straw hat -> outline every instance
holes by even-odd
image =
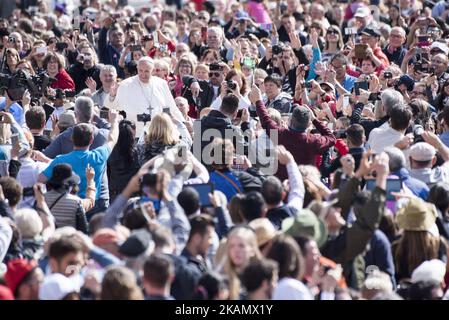
[[[426,202],[418,198],[411,198],[408,203],[398,210],[396,217],[397,224],[402,229],[410,231],[429,231],[434,225],[436,220],[437,214],[436,209],[434,205]]]
[[[273,225],[269,219],[265,218],[258,218],[253,220],[248,224],[248,226],[255,230],[258,246],[260,247],[265,244],[269,241],[273,239],[278,233]]]

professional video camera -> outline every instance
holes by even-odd
[[[25,90],[28,90],[31,96],[31,98],[35,100],[41,98],[45,93],[47,89],[55,80],[51,78],[46,74],[42,73],[38,75],[32,76],[24,70],[19,69],[15,73],[11,75],[5,74],[0,73],[0,91],[4,92],[6,90],[9,96],[13,101],[17,101],[21,100]]]

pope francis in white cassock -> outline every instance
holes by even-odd
[[[108,95],[105,100],[105,107],[118,110],[122,110],[126,112],[126,118],[135,122],[136,124],[137,137],[142,136],[144,124],[137,121],[137,115],[145,113],[148,114],[150,113],[152,118],[157,114],[162,113],[164,108],[170,108],[171,116],[184,123],[183,117],[176,105],[173,97],[165,80],[151,75],[154,67],[154,63],[152,59],[148,57],[144,57],[139,60],[137,68],[138,70],[138,75],[123,80],[119,85],[116,96]],[[146,123],[147,128],[149,123]]]

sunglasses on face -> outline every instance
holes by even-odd
[[[327,33],[328,34],[338,34],[338,31],[336,30],[330,29],[332,30],[328,30]]]
[[[221,73],[219,72],[209,72],[209,77],[220,77]]]

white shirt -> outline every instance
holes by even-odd
[[[109,96],[109,94],[105,100],[105,106],[109,108],[126,111],[127,119],[136,122],[137,136],[141,135],[143,128],[143,122],[137,122],[137,114],[149,113],[149,107],[151,107],[151,114],[152,118],[157,114],[163,113],[163,108],[170,108],[171,115],[180,121],[184,121],[182,115],[176,105],[167,83],[166,81],[160,78],[152,76],[147,84],[141,83],[137,75],[124,80],[120,83],[115,100],[111,103]]]
[[[54,115],[58,118],[59,118],[61,114],[65,112],[65,110],[64,106],[59,106],[61,107],[55,107],[55,108],[51,115]],[[51,116],[50,117],[46,123],[46,125],[45,129],[52,130],[52,123]]]
[[[238,109],[248,109],[251,105],[251,103],[248,98],[246,94],[245,96],[242,96],[239,100],[239,105]],[[222,103],[222,97],[220,96],[218,96],[212,103],[210,107],[213,109],[218,110],[220,107]]]
[[[289,278],[285,277],[280,280],[277,285],[273,292],[272,300],[313,300],[313,297],[310,291],[302,282],[298,280],[293,278]]]
[[[386,128],[377,128],[372,130],[369,136],[368,145],[371,150],[376,154],[380,153],[387,147],[392,146],[404,137],[403,133],[395,130],[389,126]]]
[[[30,158],[24,158],[20,160],[21,166],[16,179],[24,188],[33,187],[33,185],[37,183],[39,174],[43,171],[48,167],[48,163],[38,162],[35,161]]]

